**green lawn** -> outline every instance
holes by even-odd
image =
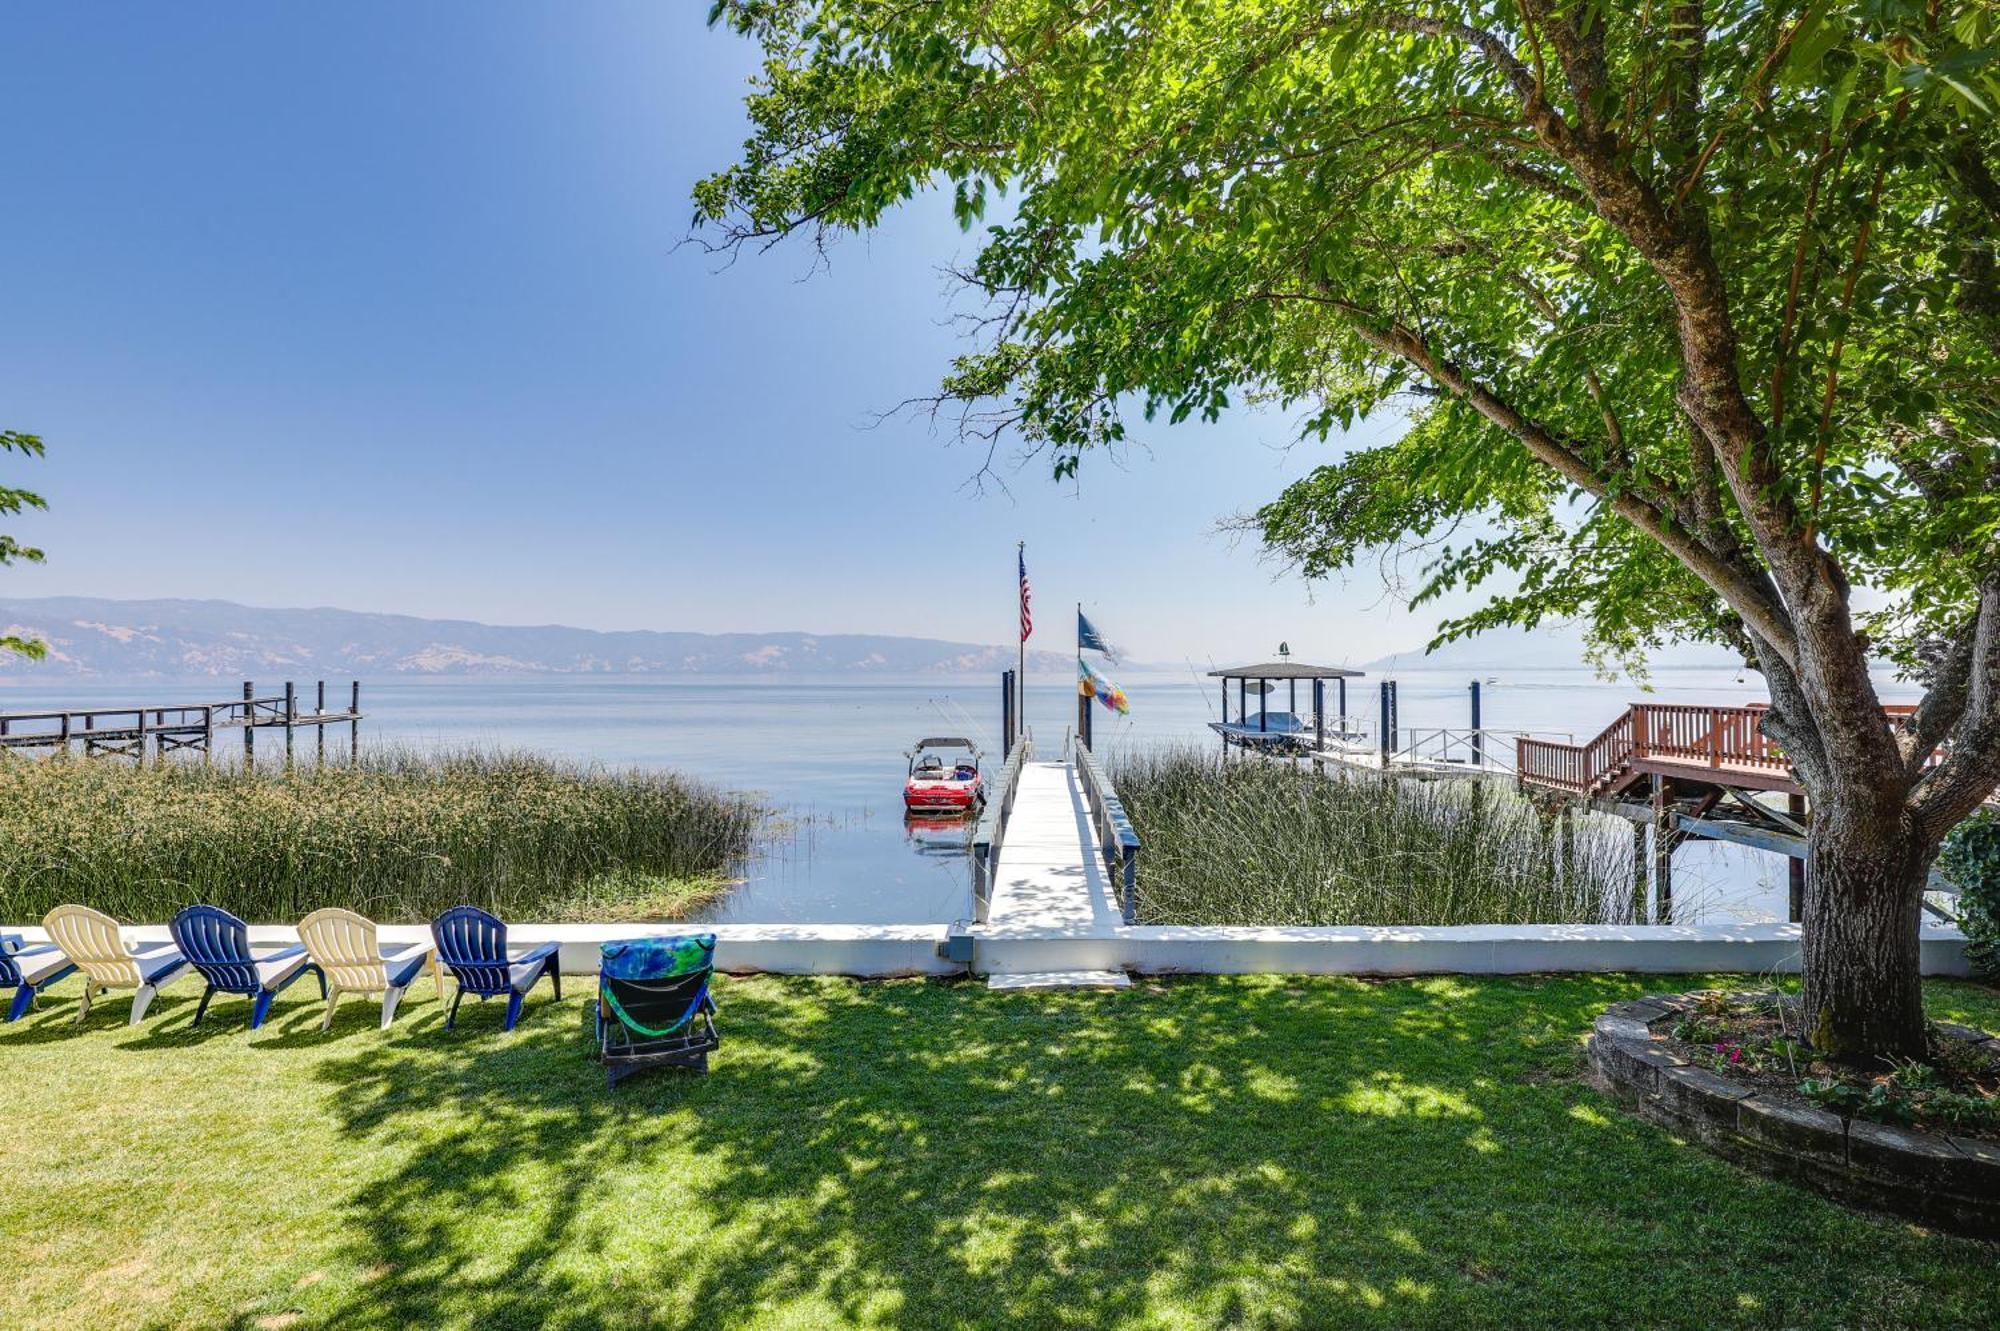
[[[536,997],[514,1036],[499,1034],[500,1006],[468,1007],[451,1035],[426,985],[384,1037],[360,1000],[322,1037],[314,998],[286,996],[266,1030],[248,1033],[243,1000],[223,1000],[202,1031],[189,1032],[195,985],[178,986],[135,1031],[114,1001],[77,1032],[73,980],[0,1038],[12,1110],[0,1135],[0,1251],[7,1254],[0,1324],[29,1327],[1237,1327],[1545,1325],[1993,1326],[2000,1300],[2000,1250],[1861,1215],[1722,1163],[1618,1112],[1582,1080],[1581,1040],[1604,1003],[1683,982],[1620,977],[1363,981],[1255,977],[1142,983],[1126,994],[996,995],[973,985],[802,978],[723,980],[718,991],[726,1040],[707,1079],[653,1075],[607,1093],[579,1038],[580,999]],[[1937,1014],[2000,1030],[2000,993],[1942,983],[1930,995]]]

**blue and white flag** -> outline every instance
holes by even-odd
[[[1079,650],[1093,650],[1101,653],[1113,661],[1117,661],[1117,653],[1105,640],[1079,608],[1077,633]]]

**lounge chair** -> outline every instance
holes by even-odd
[[[714,934],[612,941],[601,945],[599,997],[591,1006],[600,1060],[605,1063],[608,1087],[625,1076],[649,1067],[680,1066],[706,1073],[708,1052],[720,1046],[714,1021],[715,1007],[709,988],[713,974]]]
[[[65,904],[52,909],[42,921],[53,942],[85,975],[86,981],[76,1020],[83,1023],[97,994],[119,987],[135,990],[128,1024],[138,1025],[158,990],[187,972],[187,959],[173,943],[128,944],[123,940],[118,920],[82,905]]]
[[[389,1029],[403,994],[420,975],[427,961],[432,963],[441,999],[443,992],[442,972],[436,969],[434,944],[428,941],[380,946],[375,922],[354,912],[330,907],[309,914],[299,923],[299,934],[306,951],[325,976],[328,988],[322,1031],[330,1029],[338,1003],[347,993],[382,994],[381,1029]]]
[[[30,1008],[36,995],[43,989],[75,972],[77,968],[59,948],[51,943],[28,946],[21,935],[0,935],[0,987],[15,989],[5,1020],[10,1023],[19,1020]]]
[[[439,958],[458,983],[447,1017],[446,1030],[453,1029],[460,1001],[469,992],[483,1000],[502,995],[509,997],[504,1029],[510,1031],[516,1026],[526,992],[545,975],[552,980],[555,999],[560,1000],[559,944],[549,943],[519,951],[509,951],[506,941],[507,927],[500,919],[475,906],[467,905],[447,909],[431,923]]]
[[[318,978],[323,999],[326,995],[326,977],[307,955],[304,947],[295,945],[259,956],[250,951],[247,923],[229,912],[211,905],[194,905],[179,912],[169,927],[180,950],[207,983],[191,1024],[198,1027],[213,996],[218,992],[239,994],[253,998],[250,1026],[255,1030],[263,1024],[275,996],[308,971]]]

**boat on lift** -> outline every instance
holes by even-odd
[[[904,791],[905,811],[912,815],[974,812],[985,804],[986,796],[979,749],[968,738],[947,736],[921,738],[907,755],[909,763]]]
[[[1315,729],[1296,714],[1284,710],[1254,713],[1245,720],[1234,722],[1209,722],[1209,727],[1223,737],[1226,742],[1246,748],[1279,753],[1308,752],[1314,747]]]

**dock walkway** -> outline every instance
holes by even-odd
[[[1123,922],[1077,775],[1069,763],[1032,762],[1023,768],[995,875],[988,923],[995,926],[1108,935]],[[988,982],[995,988],[1052,987],[1121,987],[1130,982],[1122,972],[1079,971],[995,974]]]

